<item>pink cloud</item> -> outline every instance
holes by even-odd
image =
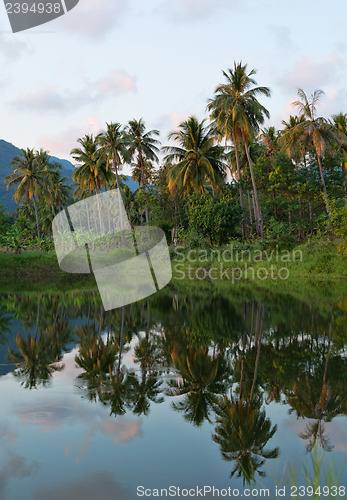
[[[54,135],[46,135],[39,137],[38,142],[42,148],[46,149],[52,155],[60,157],[61,156],[65,157],[69,155],[70,151],[77,146],[77,139],[87,133],[96,135],[101,131],[102,127],[101,123],[98,117],[94,116],[88,116],[82,125],[70,127]]]
[[[338,73],[344,65],[343,61],[336,54],[332,54],[323,61],[317,62],[307,57],[303,57],[293,65],[291,69],[280,79],[279,84],[284,88],[291,91],[294,89],[301,88],[308,89],[310,92],[318,88],[337,80]]]
[[[85,81],[84,87],[74,90],[68,88],[60,89],[51,85],[36,90],[23,92],[12,101],[12,105],[15,109],[34,111],[39,113],[50,112],[72,112],[82,107],[106,101],[111,97],[113,98],[129,92],[136,92],[136,82],[134,77],[121,70],[111,69],[107,74],[95,81]]]
[[[134,92],[136,89],[135,79],[123,71],[111,69],[105,77],[101,78],[95,82],[95,86],[101,94],[105,93],[110,94],[117,94],[125,92]]]

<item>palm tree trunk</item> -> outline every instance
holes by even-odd
[[[35,213],[36,219],[37,228],[37,232],[39,240],[40,240],[40,232],[39,221],[37,208],[36,203],[35,195],[33,195],[33,201]],[[40,247],[40,242],[39,245]]]
[[[241,179],[239,162],[238,149],[238,140],[237,142],[234,136],[233,140],[235,147],[235,154],[237,169],[238,180],[239,186],[240,202],[242,213],[242,236],[244,239],[246,235],[245,232],[245,226],[244,207],[243,200],[242,183]]]
[[[146,223],[148,226],[149,220],[148,208],[147,203],[147,194],[145,190],[145,180],[144,173],[143,160],[141,150],[139,152],[139,159],[141,170],[142,176],[141,174],[142,180],[142,185],[144,193],[145,201],[145,213]]]
[[[258,220],[260,235],[261,238],[264,239],[263,226],[262,216],[258,196],[253,169],[251,160],[246,139],[244,139],[244,144],[247,157],[250,169],[251,177],[253,188],[254,193],[257,212]]]
[[[36,323],[35,329],[34,340],[36,343],[38,331],[39,327],[40,313],[41,299],[40,297],[38,304],[37,312]]]
[[[312,235],[313,232],[313,227],[312,210],[312,206],[310,201],[309,203],[309,210],[310,226],[310,231]]]
[[[250,404],[252,403],[257,377],[260,354],[262,338],[263,330],[264,315],[265,309],[264,311],[264,306],[261,306],[262,312],[260,324],[258,334],[258,340],[257,353],[255,367],[253,381],[250,396]],[[259,310],[258,308],[257,317],[257,324],[259,324],[258,317]]]
[[[255,223],[256,229],[256,233],[259,237],[260,234],[258,221],[256,207],[254,193],[252,190],[252,201],[254,212]]]
[[[121,228],[122,240],[123,244],[125,242],[124,225],[123,215],[122,206],[122,202],[120,190],[118,172],[118,166],[117,168],[115,157],[113,159],[113,164],[115,169],[117,186],[118,192],[119,213],[120,217],[120,224]]]
[[[319,168],[321,179],[322,187],[323,185],[324,200],[326,208],[328,222],[330,223],[330,214],[329,209],[328,198],[325,181],[324,178],[323,171],[321,163],[320,157],[317,153],[317,157]]]
[[[251,239],[253,236],[253,224],[252,209],[251,204],[250,195],[249,191],[247,191],[248,199],[249,208],[250,222],[250,233]]]
[[[302,206],[301,202],[300,189],[298,184],[298,197],[299,209],[299,213],[300,219],[302,222]],[[297,174],[297,162],[295,159],[295,170]]]
[[[99,198],[97,192],[96,196],[97,206],[99,219],[100,227],[100,233],[104,233],[105,232],[104,229],[103,219],[101,214]]]
[[[125,311],[125,306],[122,306],[122,313],[121,326],[120,341],[119,360],[118,359],[117,375],[119,376],[121,365],[121,361],[123,342],[124,329]]]

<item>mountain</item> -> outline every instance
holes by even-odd
[[[8,211],[12,212],[16,209],[17,205],[13,199],[14,187],[6,191],[5,177],[13,172],[11,165],[12,159],[20,153],[20,149],[8,142],[0,139],[0,203],[6,207]],[[68,178],[68,183],[72,183],[73,166],[72,163],[67,160],[58,158],[51,156],[51,161],[59,163],[62,165],[61,176]],[[138,188],[138,184],[132,180],[128,175],[126,183],[133,192]]]

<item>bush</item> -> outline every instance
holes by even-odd
[[[287,248],[293,245],[295,241],[293,234],[293,227],[290,227],[287,223],[283,222],[276,221],[274,217],[271,217],[265,229],[264,234],[265,238],[262,243],[264,247],[271,246],[269,247]]]
[[[188,205],[189,221],[189,227],[191,234],[196,234],[203,238],[207,238],[211,245],[221,245],[226,243],[232,238],[240,235],[241,210],[238,202],[229,192],[223,192],[215,196],[199,195],[194,195],[190,196]]]

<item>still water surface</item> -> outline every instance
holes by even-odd
[[[337,485],[347,485],[347,469],[340,471],[347,458],[347,327],[347,302],[344,296],[326,302],[300,300],[288,295],[251,289],[232,293],[212,288],[191,292],[166,290],[152,298],[109,313],[103,311],[97,292],[28,295],[24,294],[0,295],[0,379],[1,401],[0,424],[0,499],[23,500],[71,499],[78,500],[134,500],[139,485],[149,489],[175,487],[186,488],[208,485],[223,489],[266,488],[274,495],[276,485],[288,483],[293,466],[299,484],[304,484],[303,469],[315,457],[322,458],[322,475],[332,467],[336,475],[342,474]]]

